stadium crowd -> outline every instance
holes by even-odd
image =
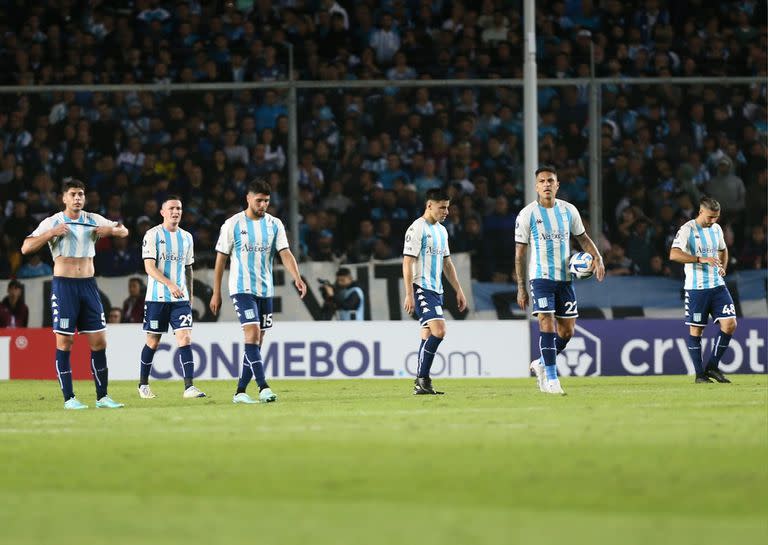
[[[18,248],[40,220],[59,208],[61,179],[74,176],[87,184],[87,209],[127,224],[132,237],[98,242],[97,275],[117,276],[142,271],[139,246],[146,229],[160,222],[157,205],[168,194],[180,194],[184,203],[183,227],[195,235],[196,266],[213,266],[215,240],[223,219],[243,208],[246,183],[255,176],[265,177],[273,187],[271,213],[287,218],[288,94],[278,90],[104,93],[97,84],[276,81],[287,78],[288,44],[293,46],[296,78],[328,81],[387,79],[393,84],[385,88],[321,89],[298,92],[301,259],[352,262],[399,257],[404,229],[421,211],[423,194],[432,187],[448,186],[452,199],[448,227],[453,252],[471,252],[473,279],[498,282],[513,281],[515,219],[524,202],[522,162],[522,90],[513,86],[397,88],[400,79],[522,78],[523,37],[520,2],[499,0],[472,2],[433,0],[338,1],[334,0],[176,1],[31,0],[0,2],[0,85],[93,84],[90,91],[0,94],[0,278],[51,275],[45,252],[22,259]],[[604,236],[598,241],[609,275],[680,275],[666,256],[677,227],[695,215],[698,199],[705,194],[718,198],[733,268],[766,268],[767,84],[747,85],[607,85],[602,87],[602,162],[604,186]],[[766,6],[764,1],[553,0],[537,2],[537,57],[540,77],[561,78],[589,76],[592,45],[597,75],[617,77],[716,76],[766,76]],[[539,159],[557,167],[561,183],[560,196],[588,212],[588,89],[583,86],[539,87]]]

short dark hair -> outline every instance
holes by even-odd
[[[700,201],[700,206],[714,212],[718,212],[721,210],[721,206],[719,202],[715,199],[710,197],[703,197]]]
[[[85,192],[86,187],[84,183],[78,179],[69,177],[63,179],[62,184],[62,193],[65,193],[71,189],[81,189]]]
[[[442,188],[431,188],[426,193],[426,201],[446,201],[450,199],[446,190]]]
[[[262,178],[255,178],[249,183],[248,190],[249,193],[271,195],[271,185]]]
[[[161,204],[160,202],[161,207],[167,202],[171,200],[175,200],[182,201],[181,197],[178,195],[174,194],[170,194],[163,198]]]
[[[351,271],[350,269],[345,267],[340,267],[336,273],[336,276],[351,276]]]
[[[535,170],[534,175],[537,176],[542,172],[552,172],[557,178],[557,171],[555,167],[551,165],[541,165]]]

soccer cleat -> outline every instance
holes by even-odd
[[[195,386],[191,386],[183,391],[183,398],[201,398],[206,397],[206,394],[201,391]]]
[[[549,394],[565,396],[566,394],[561,385],[559,379],[545,380],[545,393]]]
[[[145,399],[152,399],[157,397],[152,391],[148,385],[138,385],[138,391],[140,398]]]
[[[713,379],[719,383],[732,383],[718,368],[707,368],[705,371],[704,376],[708,378]]]
[[[81,403],[77,398],[73,397],[69,399],[64,403],[64,408],[70,410],[76,410],[87,409],[88,405]]]
[[[96,405],[97,408],[104,408],[115,409],[124,407],[124,404],[116,402],[106,395],[101,398],[102,399],[97,400]]]
[[[414,383],[413,395],[443,395],[445,392],[434,390],[431,382],[431,378],[427,377],[417,377]]]
[[[233,403],[238,404],[240,403],[245,404],[257,404],[258,402],[245,393],[238,393],[233,396]]]
[[[712,381],[707,375],[703,374],[701,375],[697,375],[695,379],[695,383],[712,383]]]
[[[273,402],[277,400],[277,396],[273,393],[271,389],[267,387],[263,389],[259,392],[259,401],[262,403],[268,403]]]
[[[540,392],[546,392],[545,386],[546,376],[545,366],[541,362],[539,359],[531,361],[529,368],[534,374],[536,378],[538,389],[539,387]]]

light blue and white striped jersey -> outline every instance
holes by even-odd
[[[515,232],[515,242],[528,244],[530,248],[529,267],[529,279],[547,279],[557,281],[572,281],[572,276],[568,269],[568,263],[570,256],[570,235],[581,236],[585,231],[579,212],[572,204],[555,198],[554,206],[550,208],[543,207],[536,200],[523,208],[517,218]]]
[[[416,258],[412,266],[412,277],[415,284],[423,288],[441,294],[443,293],[442,276],[444,258],[450,255],[447,230],[440,222],[432,224],[422,217],[412,223],[406,232],[404,245],[403,254]]]
[[[277,218],[269,214],[258,220],[252,220],[242,211],[226,220],[222,226],[215,250],[231,257],[228,286],[230,295],[239,294],[250,294],[260,297],[272,297],[274,292],[273,271],[273,258],[280,251],[289,247],[285,229],[282,222]]]
[[[678,248],[691,255],[699,257],[717,257],[718,251],[726,249],[722,228],[716,223],[709,228],[705,228],[698,225],[695,220],[690,220],[681,227],[675,237],[671,247]],[[717,267],[707,263],[686,263],[684,267],[685,273],[685,289],[706,289],[713,288],[726,284],[720,275]]]
[[[81,211],[78,219],[70,219],[64,212],[60,212],[43,220],[29,236],[35,237],[40,235],[62,223],[66,223],[69,228],[69,232],[62,236],[52,238],[48,243],[53,258],[62,257],[95,257],[96,228],[102,226],[117,227],[117,222],[109,220],[98,214]]]
[[[162,274],[181,288],[184,294],[181,298],[176,299],[171,294],[169,288],[148,275],[145,301],[160,302],[166,302],[185,301],[189,300],[189,290],[186,282],[185,267],[194,264],[194,246],[192,234],[180,228],[173,232],[167,230],[160,224],[148,230],[144,236],[142,248],[142,259],[155,259],[155,265]]]

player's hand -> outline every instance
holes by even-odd
[[[50,233],[55,237],[59,237],[64,235],[70,232],[70,228],[65,223],[61,223],[50,229]]]
[[[718,272],[721,277],[723,277],[727,274],[726,273],[725,269],[721,266],[718,268]]]
[[[461,313],[462,312],[467,308],[467,302],[464,292],[463,294],[463,290],[459,290],[457,293],[457,301],[458,309]]]
[[[176,284],[171,283],[168,287],[172,296],[177,299],[182,298],[184,295],[183,290]]]
[[[220,293],[214,292],[209,303],[209,307],[213,314],[217,315],[219,310],[221,307],[222,299]]]
[[[415,307],[414,302],[413,294],[406,294],[403,304],[403,307],[407,314],[412,315]]]
[[[528,305],[529,301],[529,297],[527,291],[524,286],[518,286],[517,302],[521,309],[525,311]]]
[[[605,267],[602,258],[595,259],[593,255],[592,268],[596,277],[598,281],[603,281],[605,276]]]
[[[721,263],[718,256],[711,256],[709,257],[700,257],[699,259],[699,263],[706,263],[716,267],[721,268]]]
[[[113,227],[109,226],[98,226],[94,231],[97,238],[100,238],[113,236]]]
[[[303,299],[306,294],[307,290],[307,289],[306,285],[301,277],[300,277],[294,281],[294,284],[299,293],[301,298]]]

